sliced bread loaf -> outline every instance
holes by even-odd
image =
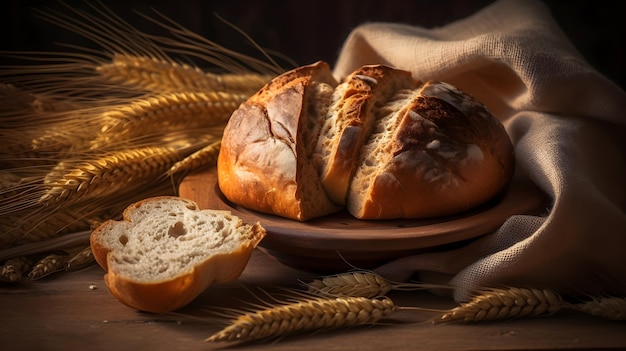
[[[237,279],[245,267],[252,251],[266,234],[261,224],[244,224],[241,219],[226,211],[200,210],[194,202],[182,198],[165,196],[146,199],[129,206],[123,214],[123,221],[110,220],[103,223],[93,231],[90,238],[92,250],[99,265],[106,271],[105,281],[111,293],[119,300],[130,307],[149,312],[168,312],[188,304],[210,285]]]
[[[220,188],[226,197],[235,204],[255,210],[297,220],[313,219],[345,208],[357,219],[423,218],[456,214],[484,203],[504,190],[512,177],[515,162],[513,146],[502,123],[472,96],[444,82],[430,81],[424,84],[414,79],[408,72],[381,65],[370,65],[359,68],[339,84],[334,81],[328,65],[320,62],[312,65],[300,67],[277,77],[235,111],[226,127],[218,161],[218,176]]]

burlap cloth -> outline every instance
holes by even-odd
[[[428,280],[435,276],[454,286],[454,296],[457,301],[467,300],[475,287],[505,284],[553,289],[565,293],[626,293],[626,215],[625,210],[626,166],[625,157],[626,95],[622,89],[591,67],[577,51],[553,19],[545,5],[537,1],[503,0],[492,4],[472,16],[439,28],[429,29],[393,23],[368,23],[354,29],[345,42],[335,67],[335,75],[340,79],[361,65],[379,63],[410,71],[420,80],[434,79],[448,82],[476,96],[504,123],[515,146],[517,177],[528,177],[550,196],[551,202],[546,215],[518,215],[510,217],[497,232],[485,235],[458,250],[401,258],[375,270],[395,282],[414,278]]]

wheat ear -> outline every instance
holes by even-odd
[[[535,316],[553,314],[560,310],[564,305],[562,297],[558,294],[548,290],[511,287],[507,288],[479,289],[472,300],[446,312],[433,322],[474,322]]]
[[[113,83],[136,87],[156,92],[193,92],[228,91],[252,94],[270,80],[272,76],[252,73],[244,73],[240,74],[230,73],[219,74],[207,73],[196,67],[188,65],[151,57],[122,54],[115,54],[110,63],[100,65],[95,69],[99,74]]]
[[[78,270],[85,267],[90,265],[95,262],[95,258],[92,251],[91,246],[87,245],[88,246],[84,247],[77,252],[71,254],[66,264],[66,269],[71,271]]]
[[[381,276],[375,273],[368,271],[357,271],[327,276],[317,279],[305,284],[307,288],[308,292],[336,296],[343,296],[364,297],[371,298],[385,295],[392,290],[419,290],[434,287],[430,285],[417,283],[393,283],[385,279]]]
[[[600,317],[613,320],[626,320],[626,297],[608,296],[601,296],[599,297],[594,297],[590,300],[585,302],[573,304],[567,304],[566,307],[572,309]]]
[[[42,180],[45,191],[39,200],[40,203],[49,204],[64,201],[68,203],[73,200],[81,198],[106,197],[133,186],[139,186],[151,181],[169,169],[180,157],[179,152],[175,149],[168,147],[143,147],[145,148],[132,149],[115,152],[89,160],[67,161],[61,162]]]
[[[28,271],[32,267],[32,263],[27,257],[23,256],[19,256],[5,261],[1,269],[0,274],[0,281],[12,283],[17,282],[22,279],[24,273]]]
[[[211,342],[226,341],[231,342],[256,340],[282,336],[312,330],[333,329],[375,323],[382,318],[391,315],[396,308],[392,300],[385,298],[370,299],[361,297],[338,297],[336,298],[312,298],[243,314],[231,321],[230,325],[205,340]]]
[[[105,146],[158,132],[158,133],[212,126],[224,126],[233,111],[237,109],[240,103],[246,100],[248,95],[226,92],[183,92],[179,93],[168,93],[132,101],[123,105],[112,108],[98,117],[102,122],[99,136],[93,141],[91,149],[101,149]]]
[[[136,100],[104,112],[101,117],[103,121],[102,132],[118,132],[123,131],[129,127],[137,128],[142,126],[153,126],[153,128],[180,126],[191,127],[201,125],[207,126],[223,124],[233,111],[250,96],[246,94],[241,94],[224,91],[214,91],[212,92],[187,92],[167,93]],[[145,129],[138,131],[145,133]]]
[[[168,176],[185,172],[196,170],[206,166],[214,166],[217,160],[221,145],[221,139],[211,143],[174,164],[167,172]]]
[[[68,255],[66,254],[58,254],[54,253],[46,256],[37,262],[33,267],[28,276],[32,280],[40,279],[56,272],[65,270],[67,265]]]

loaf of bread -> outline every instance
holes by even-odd
[[[124,212],[122,221],[111,220],[104,222],[93,231],[90,238],[92,251],[97,262],[106,271],[105,282],[112,295],[126,305],[139,310],[158,313],[168,312],[185,306],[212,284],[235,280],[241,275],[253,250],[265,235],[265,229],[259,224],[244,224],[241,219],[226,211],[200,210],[194,202],[182,198],[164,196],[143,200],[128,207]]]
[[[423,83],[413,78],[410,73],[382,65],[363,66],[340,82],[334,80],[328,63],[319,62],[284,73],[270,82],[235,111],[225,129],[218,161],[218,179],[220,190],[231,202],[250,209],[302,221],[324,216],[345,208],[358,219],[422,218],[449,215],[470,209],[489,200],[504,190],[512,175],[514,167],[513,146],[503,126],[483,105],[468,94],[444,82],[430,81]]]

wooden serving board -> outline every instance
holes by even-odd
[[[212,168],[187,176],[179,187],[179,196],[195,201],[202,209],[214,209],[229,210],[247,222],[260,222],[267,231],[267,235],[259,245],[269,253],[284,263],[293,267],[309,271],[322,272],[344,271],[352,265],[360,268],[369,269],[394,259],[421,252],[446,249],[497,230],[511,215],[532,213],[545,206],[546,197],[536,186],[528,182],[513,181],[506,192],[492,201],[474,209],[454,216],[415,220],[386,220],[376,221],[356,219],[346,212],[342,212],[306,222],[301,222],[276,216],[255,212],[229,202],[218,189],[216,169]]]

